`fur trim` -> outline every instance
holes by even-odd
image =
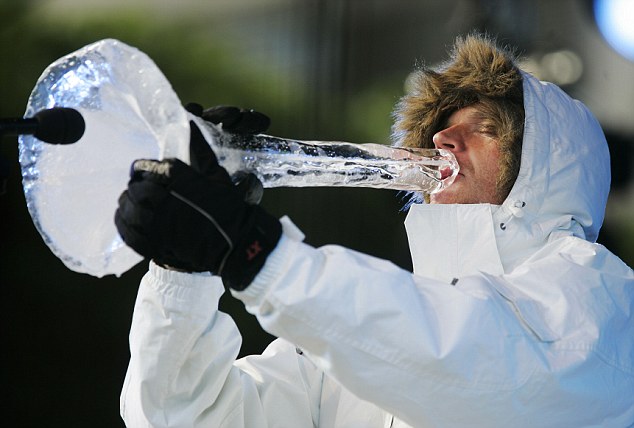
[[[396,145],[408,147],[433,147],[432,137],[440,128],[451,113],[456,110],[476,103],[484,98],[504,100],[506,102],[518,103],[523,109],[522,88],[522,76],[515,63],[516,57],[509,49],[499,47],[491,37],[480,34],[471,34],[463,38],[456,38],[456,43],[448,61],[435,69],[422,67],[413,74],[413,90],[402,98],[397,105],[394,114],[395,122],[392,131],[392,138]]]

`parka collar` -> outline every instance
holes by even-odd
[[[491,212],[498,207],[486,204],[461,205],[455,204],[438,205],[418,204],[411,207],[405,222],[415,274],[434,278],[450,283],[456,278],[482,271],[496,275],[502,274],[503,270],[497,247]]]

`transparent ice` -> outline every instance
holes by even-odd
[[[20,136],[19,145],[24,189],[28,208],[36,227],[51,250],[71,270],[100,277],[110,274],[121,275],[143,259],[126,245],[118,234],[113,220],[119,195],[126,187],[131,163],[138,158],[160,159],[174,157],[189,163],[189,120],[196,122],[224,167],[231,173],[241,171],[254,172],[266,187],[291,186],[356,186],[416,191],[431,193],[441,190],[452,182],[459,169],[451,153],[440,150],[404,149],[375,144],[295,141],[265,135],[240,136],[223,132],[221,128],[186,112],[167,79],[149,57],[137,49],[113,39],[106,39],[87,46],[56,61],[43,72],[29,98],[25,117],[31,117],[40,110],[55,107],[76,108],[86,120],[86,132],[77,143],[69,145],[47,144],[31,136]]]
[[[393,147],[377,144],[357,144],[342,142],[301,141],[281,138],[265,135],[244,135],[223,133],[221,129],[209,123],[203,123],[210,135],[207,139],[218,158],[220,164],[232,174],[239,171],[254,173],[266,187],[305,187],[328,186],[367,187],[435,193],[443,189],[452,183],[458,170],[458,166],[452,154],[444,150],[432,149],[412,149]]]
[[[143,259],[123,243],[113,221],[119,195],[126,188],[131,161],[138,158],[157,158],[163,153],[168,156],[181,156],[166,149],[166,141],[186,141],[190,137],[187,115],[167,80],[145,54],[118,41],[109,39],[87,46],[56,61],[43,72],[30,96],[25,116],[30,117],[40,110],[57,106],[76,108],[82,115],[86,123],[85,133],[79,141],[71,145],[54,145],[45,143],[31,136],[20,136],[19,144],[23,183],[27,205],[35,225],[52,252],[72,270],[99,277],[109,274],[121,275]]]

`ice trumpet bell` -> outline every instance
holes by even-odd
[[[40,110],[56,107],[73,108],[81,113],[87,126],[82,138],[72,145],[50,145],[28,134],[19,138],[19,154],[27,206],[36,227],[51,250],[71,270],[100,277],[110,274],[121,275],[143,259],[121,241],[113,221],[119,195],[126,188],[131,163],[138,158],[160,159],[174,157],[189,162],[189,120],[195,120],[223,166],[231,173],[246,171],[255,173],[266,187],[287,186],[358,186],[410,190],[431,193],[441,190],[452,182],[457,172],[457,165],[451,153],[435,150],[422,151],[367,144],[295,141],[263,135],[236,136],[187,112],[165,77],[149,57],[137,49],[113,39],[105,39],[84,47],[52,63],[39,78],[29,98],[25,117],[31,117]]]

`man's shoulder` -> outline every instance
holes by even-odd
[[[621,274],[625,276],[632,276],[632,268],[611,251],[602,244],[590,242],[584,239],[574,236],[567,236],[548,240],[542,247],[528,258],[520,267],[543,265],[575,265],[581,268],[598,271],[608,271],[614,274]]]

